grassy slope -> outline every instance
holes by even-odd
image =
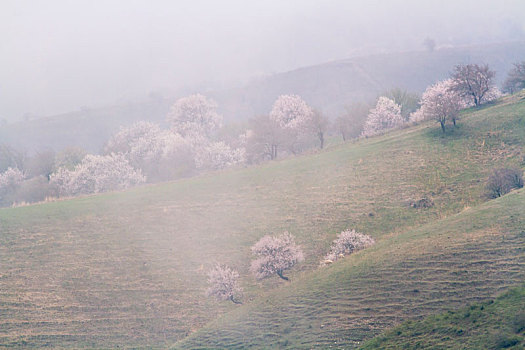
[[[492,201],[481,206],[413,230],[383,238],[373,247],[352,256],[328,268],[324,268],[270,293],[251,304],[228,314],[176,345],[177,348],[234,348],[238,347],[347,348],[355,346],[386,328],[408,318],[418,317],[461,306],[468,302],[483,300],[525,279],[524,259],[525,231],[525,192],[521,190],[502,199]]]
[[[525,345],[525,285],[520,288],[513,289],[494,300],[480,304],[475,304],[456,311],[452,311],[442,314],[431,316],[419,322],[406,322],[401,325],[370,341],[364,346],[362,350],[381,349],[500,349],[506,348],[511,349],[523,349]]]
[[[297,340],[304,331],[312,332],[311,340],[326,344],[334,339],[362,339],[410,315],[424,314],[461,302],[463,297],[456,290],[465,283],[471,287],[463,289],[473,298],[487,297],[521,277],[522,269],[516,263],[515,245],[521,240],[510,226],[506,249],[495,249],[494,261],[483,255],[499,244],[501,226],[490,226],[489,235],[479,243],[452,239],[448,251],[435,251],[435,265],[440,273],[434,285],[419,265],[419,248],[414,250],[414,257],[382,260],[386,269],[370,270],[371,276],[352,268],[352,260],[310,275],[337,232],[345,228],[356,228],[379,239],[377,256],[386,257],[378,249],[402,234],[408,244],[410,229],[454,214],[482,202],[483,182],[492,167],[521,162],[525,136],[525,102],[514,103],[521,97],[516,96],[501,105],[488,107],[465,116],[460,128],[442,139],[435,124],[427,124],[352,144],[341,145],[320,153],[245,169],[233,170],[175,182],[114,193],[0,211],[0,344],[31,346],[75,346],[114,347],[118,345],[137,346],[163,346],[181,339],[236,306],[204,299],[205,271],[217,260],[240,269],[247,301],[259,300],[226,318],[257,309],[255,321],[246,323],[256,328],[274,308],[264,308],[266,291],[275,287],[302,305],[304,295],[293,292],[308,286],[307,280],[317,286],[305,300],[323,301],[321,309],[310,308],[306,316],[287,299],[269,299],[286,309],[292,307],[298,310],[297,326],[289,322],[281,328],[278,321],[269,334],[288,333]],[[307,261],[291,273],[293,282],[285,288],[277,278],[256,283],[248,274],[249,247],[265,233],[285,231],[295,234],[307,253]],[[380,310],[391,294],[396,297],[390,302],[401,312],[386,314],[385,318],[357,329],[346,308],[374,294],[375,304],[370,304],[360,317]],[[433,297],[426,307],[409,310],[397,293],[405,288],[418,289],[416,301]],[[425,210],[410,209],[405,202],[429,195],[435,199],[435,207]],[[391,290],[381,291],[368,283],[387,279],[392,281]],[[404,266],[413,270],[406,270],[407,278],[414,274],[414,287],[400,278],[399,268]],[[346,275],[361,278],[362,284],[335,284]],[[508,273],[503,280],[499,275],[499,262],[508,264]],[[209,341],[204,330],[191,339],[197,341]],[[457,270],[448,271],[447,259],[456,259]],[[461,267],[471,258],[480,260],[479,265]],[[457,284],[451,283],[457,274],[465,280]],[[269,341],[254,335],[253,341]],[[325,318],[315,318],[324,309]],[[451,237],[465,237],[452,232]],[[430,241],[441,247],[443,242]],[[429,285],[420,286],[427,278]],[[397,250],[406,251],[405,244]],[[474,282],[464,282],[474,276]],[[270,341],[281,341],[277,336]]]

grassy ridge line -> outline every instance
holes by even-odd
[[[453,214],[482,202],[483,182],[492,167],[518,164],[525,137],[525,104],[512,97],[501,104],[466,113],[460,126],[443,139],[433,122],[378,137],[338,146],[319,153],[243,169],[231,170],[170,183],[40,205],[0,210],[0,297],[3,307],[0,317],[0,344],[42,347],[48,344],[59,347],[165,346],[183,338],[235,306],[205,299],[206,271],[216,260],[240,269],[247,302],[260,298],[264,291],[282,285],[278,279],[255,282],[247,268],[251,256],[249,247],[263,235],[290,230],[307,252],[307,260],[290,274],[293,280],[315,267],[337,232],[350,226],[376,237],[398,233]],[[435,207],[425,210],[408,208],[407,199],[430,195],[434,198]]]
[[[251,304],[229,313],[177,344],[174,348],[282,348],[349,348],[357,347],[362,341],[403,320],[424,316],[442,310],[451,309],[469,302],[484,300],[512,285],[523,281],[525,277],[525,254],[523,250],[525,243],[525,218],[522,214],[525,209],[525,191],[521,190],[505,197],[453,216],[398,235],[383,238],[375,245],[327,268],[322,268],[277,290],[273,291]]]
[[[442,314],[430,316],[419,322],[407,322],[390,330],[366,343],[362,348],[363,350],[384,349],[477,349],[523,349],[525,345],[525,285],[505,293],[494,300],[480,304],[475,304],[456,311],[452,311]]]

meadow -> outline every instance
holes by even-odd
[[[0,347],[112,347],[241,348],[246,346],[305,348],[319,347],[354,348],[386,329],[408,319],[416,319],[473,302],[481,302],[524,280],[525,196],[523,189],[489,202],[485,195],[485,181],[494,167],[524,166],[525,140],[525,96],[522,92],[485,107],[464,112],[458,125],[443,136],[437,123],[428,122],[376,137],[331,146],[323,151],[246,168],[231,169],[172,182],[145,186],[123,191],[0,210]],[[267,233],[279,234],[286,230],[293,234],[306,253],[306,261],[289,272],[291,283],[275,278],[259,281],[249,274],[250,246]],[[225,263],[239,270],[245,293],[242,306],[206,298],[206,272],[217,262]],[[325,268],[318,265],[337,233],[349,227],[373,236],[378,244]],[[411,201],[432,197],[434,205],[429,208],[412,208]]]

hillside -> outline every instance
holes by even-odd
[[[461,63],[486,63],[497,72],[496,79],[500,84],[513,64],[525,59],[525,46],[523,42],[507,43],[468,47],[445,48],[431,52],[412,52],[394,53],[360,57],[326,63],[277,74],[255,80],[237,88],[203,92],[216,100],[226,122],[244,121],[257,115],[268,113],[275,99],[282,94],[299,94],[312,106],[323,109],[329,116],[334,117],[343,111],[345,106],[351,103],[372,101],[380,94],[394,87],[399,87],[412,92],[422,92],[429,85],[448,76],[454,65]],[[148,120],[154,122],[163,122],[175,98],[180,96],[172,96],[168,98],[156,97],[144,102],[106,108],[85,109],[77,112],[21,122],[0,127],[0,143],[6,143],[16,148],[32,152],[52,149],[57,151],[69,146],[79,146],[91,152],[99,152],[105,142],[121,125],[129,125],[138,120]]]
[[[483,300],[524,279],[523,258],[524,190],[484,204],[484,182],[493,167],[522,164],[525,139],[525,102],[523,93],[506,99],[499,104],[465,112],[458,128],[443,138],[436,124],[428,123],[365,140],[339,145],[318,153],[242,169],[235,169],[163,184],[140,187],[125,192],[105,194],[24,207],[0,209],[0,346],[27,347],[160,347],[177,343],[180,347],[252,345],[306,347],[341,344],[354,345],[407,318],[422,316],[472,301]],[[279,233],[289,230],[305,250],[307,260],[289,273],[292,281],[286,285],[276,278],[258,282],[248,272],[251,245],[266,233]],[[217,261],[239,268],[245,293],[244,307],[205,299],[206,271]],[[373,236],[378,242],[374,247],[327,268],[317,269],[320,257],[324,255],[337,232],[352,227]],[[426,196],[432,197],[436,205],[427,209],[413,209],[408,202]]]
[[[373,248],[356,254],[327,268],[322,268],[288,286],[283,286],[252,303],[226,315],[179,343],[174,348],[194,349],[199,348],[305,348],[353,348],[381,331],[402,321],[456,308],[469,303],[486,299],[525,279],[525,270],[523,265],[525,237],[524,227],[525,192],[521,190],[506,197],[419,228],[383,238]]]
[[[523,349],[525,345],[525,287],[521,286],[506,293],[493,300],[484,303],[471,305],[457,310],[429,317],[419,322],[407,322],[368,342],[363,348],[364,350],[375,349],[485,349]]]
[[[371,102],[379,95],[392,88],[397,87],[413,92],[422,93],[427,86],[447,77],[455,65],[469,63],[487,63],[496,73],[496,83],[501,83],[514,62],[522,61],[525,56],[525,42],[511,42],[481,46],[443,48],[432,52],[420,51],[384,54],[351,58],[303,68],[275,75],[255,81],[240,88],[226,91],[220,91],[214,94],[225,116],[235,119],[241,119],[248,116],[268,113],[275,99],[282,94],[298,94],[304,98],[306,102],[315,107],[320,108],[329,115],[337,115],[343,111],[345,106],[353,102]]]

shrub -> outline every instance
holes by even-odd
[[[340,233],[337,238],[333,242],[331,246],[330,252],[325,256],[325,261],[335,261],[340,258],[365,248],[374,244],[375,242],[373,238],[367,235],[357,232],[354,230],[347,230]]]
[[[504,195],[509,192],[513,189],[518,188],[522,188],[524,184],[523,179],[523,170],[516,168],[500,168],[494,170],[492,174],[489,178],[486,188],[487,188],[487,195],[491,198],[496,198]]]

